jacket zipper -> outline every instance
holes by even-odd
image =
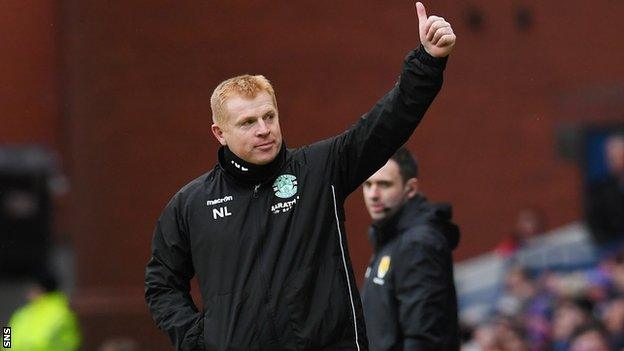
[[[265,303],[266,311],[269,318],[270,331],[272,335],[274,341],[278,342],[278,336],[275,327],[274,317],[269,304],[271,296],[270,295],[269,286],[265,278],[263,267],[263,262],[261,253],[259,250],[258,255],[258,263],[260,267],[260,282],[262,285],[264,292],[263,298]],[[252,198],[257,200],[259,197],[259,191],[262,184],[260,183],[254,186]],[[256,218],[258,224],[258,228],[262,228],[261,218]],[[260,249],[263,249],[264,245],[264,238],[261,238],[261,242]]]

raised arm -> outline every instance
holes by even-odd
[[[332,170],[333,181],[343,198],[352,192],[367,178],[384,164],[396,150],[408,140],[442,86],[443,74],[447,58],[453,47],[456,39],[450,24],[439,16],[427,16],[424,6],[420,3],[416,3],[419,26],[420,47],[408,54],[404,63],[403,70],[395,87],[377,102],[378,103],[352,127],[342,134],[314,145],[309,152],[317,151],[319,156],[313,159],[326,160],[327,164],[319,168]]]

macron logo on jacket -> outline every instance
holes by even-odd
[[[227,206],[222,206],[224,207],[214,208],[212,209],[213,217],[213,219],[224,218],[224,217],[232,215],[232,213],[228,210]],[[222,198],[220,198],[212,200],[207,200],[205,205],[210,206],[215,205],[231,201],[233,200],[233,196],[228,195]]]
[[[212,200],[207,200],[206,202],[207,206],[210,206],[223,203],[228,202],[233,200],[233,196],[228,196],[230,195],[226,196],[225,197]]]

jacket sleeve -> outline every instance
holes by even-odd
[[[194,274],[188,237],[181,220],[180,210],[177,204],[179,196],[176,196],[167,206],[157,222],[152,244],[152,254],[146,268],[145,283],[145,298],[157,326],[168,334],[176,350],[192,350],[196,348],[197,344],[202,342],[203,328],[202,318],[190,295],[190,280]]]
[[[454,330],[451,324],[455,321],[450,315],[449,300],[454,299],[453,287],[447,285],[452,273],[448,271],[450,252],[446,249],[418,242],[411,242],[406,245],[402,245],[395,256],[397,260],[395,264],[395,281],[399,323],[404,340],[404,350],[408,351],[425,350],[447,350],[449,344],[448,339],[453,337]]]
[[[405,60],[402,73],[397,84],[367,113],[352,127],[337,137],[327,140],[330,148],[329,152],[336,170],[337,182],[344,198],[348,195],[373,173],[384,165],[396,150],[407,141],[421,120],[424,114],[441,88],[443,79],[443,73],[446,63],[446,58],[436,58],[429,55],[422,46],[408,54]]]

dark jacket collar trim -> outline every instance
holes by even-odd
[[[425,197],[420,194],[410,200],[392,217],[382,221],[373,224],[369,232],[370,237],[376,251],[397,236],[415,226],[425,224],[435,227],[444,235],[450,248],[453,249],[458,245],[459,239],[459,228],[452,221],[452,207],[447,203],[433,204],[429,203]]]
[[[285,163],[286,155],[286,145],[282,141],[282,146],[275,159],[266,165],[257,165],[244,161],[227,148],[227,146],[222,146],[218,151],[218,159],[219,165],[226,175],[239,182],[255,185],[265,182],[273,178],[281,169]]]

